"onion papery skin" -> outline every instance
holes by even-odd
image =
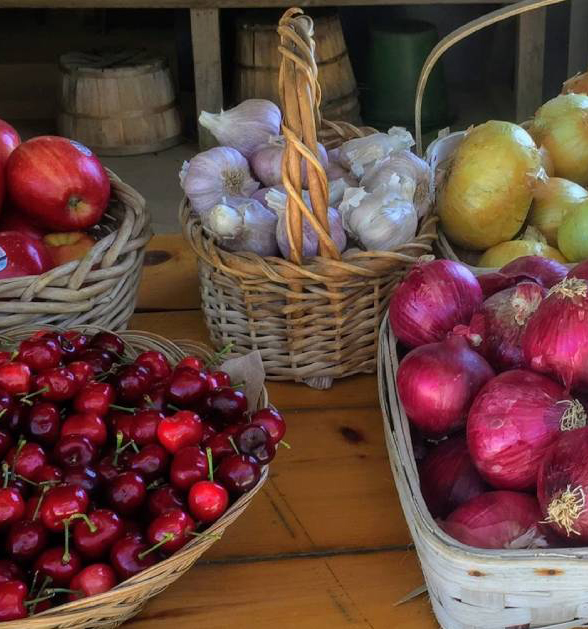
[[[574,431],[562,433],[545,455],[538,473],[537,494],[542,513],[542,517],[559,536],[570,541],[588,543],[588,510],[584,507],[588,496],[588,427]]]
[[[521,490],[531,490],[536,486],[537,474],[541,460],[548,448],[564,428],[585,426],[585,413],[579,402],[574,402],[565,392],[562,386],[545,376],[526,370],[512,370],[498,375],[483,387],[472,404],[467,421],[467,443],[473,462],[484,479],[496,489]]]
[[[574,387],[588,384],[588,281],[577,278],[567,278],[554,286],[528,321],[522,339],[522,345],[526,363],[532,370],[551,375],[561,381],[568,390]]]
[[[389,310],[390,323],[395,336],[408,347],[413,347],[442,340],[457,324],[468,324],[473,314],[482,305],[482,291],[476,278],[464,265],[448,260],[435,260],[427,263],[415,265],[392,295]]]
[[[481,387],[494,376],[494,372],[485,359],[470,348],[466,340],[460,336],[452,336],[441,342],[425,345],[414,349],[401,361],[397,374],[397,385],[399,396],[408,417],[419,430],[427,437],[441,437],[456,431],[464,426],[468,410],[472,401]]]
[[[546,147],[552,159],[554,165],[555,175],[575,182],[583,186],[588,185],[588,95],[571,93],[558,96],[544,104],[536,113],[530,131],[532,136],[538,144]]]
[[[446,178],[438,193],[438,209],[443,229],[451,241],[466,249],[483,250],[511,239],[519,232],[526,218],[532,199],[533,189],[539,177],[544,175],[541,155],[532,138],[523,128],[508,122],[490,121],[476,127],[468,133],[456,150]]]
[[[479,474],[472,462],[468,451],[465,437],[461,435],[455,435],[441,442],[429,451],[419,467],[420,484],[423,497],[433,518],[440,517],[444,518],[456,508],[471,499],[487,491],[488,487]]]
[[[561,251],[570,262],[579,262],[588,258],[588,199],[581,203],[574,209],[568,212],[558,230],[558,245]]]
[[[583,73],[579,73],[572,77],[566,80],[563,84],[561,93],[564,94],[573,93],[588,94],[588,72]]]
[[[502,549],[507,548],[531,548],[546,547],[546,543],[541,524],[541,512],[537,500],[534,496],[522,493],[509,491],[492,491],[481,495],[460,506],[443,522],[442,527],[449,535],[464,544],[478,548]]]
[[[522,256],[536,256],[549,258],[561,263],[565,263],[566,259],[560,251],[544,243],[538,241],[521,239],[501,243],[490,248],[482,255],[478,262],[477,266],[482,267],[495,268],[503,266],[513,261]]]

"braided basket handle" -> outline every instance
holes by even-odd
[[[563,2],[565,0],[524,0],[515,4],[506,6],[488,13],[460,27],[441,39],[429,54],[422,68],[417,87],[415,102],[415,124],[417,151],[422,156],[422,139],[421,116],[422,102],[427,81],[435,64],[444,53],[455,44],[474,33],[500,21],[534,10]]]

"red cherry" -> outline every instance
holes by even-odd
[[[73,405],[75,410],[80,413],[94,413],[100,416],[106,415],[115,399],[115,392],[113,386],[105,382],[89,382],[79,391],[74,400]]]
[[[79,553],[87,560],[96,560],[106,555],[114,543],[119,539],[123,537],[125,531],[123,522],[119,516],[113,511],[106,509],[98,509],[91,512],[88,517],[95,528],[94,532],[90,531],[88,523],[83,520],[78,520],[75,524],[73,530],[73,538],[75,546]]]
[[[168,381],[164,380],[152,386],[149,391],[145,394],[139,404],[139,408],[146,410],[164,411],[167,407],[166,393],[168,385]]]
[[[172,372],[172,370],[168,360],[161,352],[153,351],[147,351],[140,354],[135,360],[135,364],[147,368],[150,372],[154,382],[160,381],[166,379]]]
[[[48,543],[48,535],[46,530],[42,523],[38,520],[34,521],[28,521],[22,520],[12,525],[9,531],[6,542],[6,548],[9,555],[17,561],[22,562],[28,562],[33,560],[44,550]]]
[[[110,454],[101,459],[97,466],[97,473],[101,484],[107,485],[123,471],[127,467],[128,461],[126,461],[127,450],[119,455],[117,465],[114,464],[114,453]]]
[[[116,377],[115,384],[117,397],[125,404],[132,403],[142,400],[144,395],[148,392],[148,388],[151,383],[151,377],[149,371],[143,367],[135,365],[129,365],[120,369]]]
[[[93,336],[90,342],[91,347],[107,351],[118,356],[123,356],[125,348],[123,340],[118,336],[110,332],[99,332]]]
[[[179,509],[174,509],[158,516],[151,523],[147,531],[147,541],[153,545],[160,544],[160,550],[169,556],[181,548],[193,538],[189,534],[195,530],[195,524],[193,519],[186,513]]]
[[[247,492],[254,488],[259,481],[261,474],[260,464],[252,456],[234,454],[223,459],[220,464],[216,472],[217,479],[223,484],[232,495],[237,496]]]
[[[262,465],[266,465],[274,458],[276,453],[275,446],[268,432],[263,427],[258,425],[246,424],[240,428],[234,439],[240,452],[252,456]]]
[[[20,442],[17,446],[12,448],[7,454],[6,459],[7,463],[14,468],[15,473],[26,479],[33,480],[38,469],[42,467],[46,462],[46,455],[42,447],[37,444]]]
[[[203,432],[202,445],[206,446],[211,439],[217,434],[218,434],[216,429],[211,423],[204,421],[203,424]]]
[[[122,473],[111,482],[107,490],[108,498],[109,502],[113,508],[123,515],[129,515],[137,511],[146,499],[147,492],[145,482],[141,476],[134,472],[131,471]]]
[[[24,432],[26,427],[26,422],[29,411],[28,405],[24,404],[14,404],[11,410],[8,410],[4,417],[4,426],[14,434],[20,434]]]
[[[9,416],[14,410],[16,406],[15,400],[12,395],[5,390],[0,387],[0,419],[5,416]],[[6,420],[2,420],[3,422]]]
[[[75,378],[72,372],[68,368],[62,367],[42,371],[35,379],[35,386],[37,391],[44,390],[40,395],[43,399],[51,401],[63,401],[71,399],[76,394],[78,386]]]
[[[117,578],[115,572],[108,564],[100,563],[96,563],[85,567],[77,574],[72,579],[69,585],[69,589],[76,591],[68,594],[68,601],[72,601],[106,592],[113,588],[117,582]]]
[[[214,371],[207,374],[209,381],[211,391],[217,389],[231,386],[231,382],[229,374],[223,371]]]
[[[225,425],[243,422],[247,408],[247,399],[245,395],[242,391],[225,388],[214,391],[204,400],[204,413],[208,420]]]
[[[72,436],[84,436],[94,445],[99,448],[105,444],[107,439],[107,429],[105,423],[99,415],[93,412],[82,412],[68,416],[61,428],[61,438]]]
[[[150,481],[162,477],[168,466],[169,456],[166,450],[160,444],[148,444],[141,449],[138,453],[133,454],[130,463],[130,470],[140,474],[145,480]]]
[[[25,511],[25,503],[20,492],[17,489],[10,487],[0,488],[0,526],[11,524],[20,520],[24,517]]]
[[[31,383],[31,370],[26,364],[18,362],[12,362],[7,364],[0,366],[0,387],[8,393],[12,395],[25,394],[30,391]]]
[[[129,535],[117,541],[113,546],[110,553],[110,562],[117,574],[120,580],[125,580],[152,566],[157,562],[158,558],[154,553],[141,554],[148,550],[148,545],[135,536]]]
[[[60,345],[56,340],[46,337],[36,340],[23,340],[20,344],[17,360],[29,366],[31,370],[37,372],[57,367],[60,363],[63,355]]]
[[[26,421],[27,431],[31,438],[44,445],[53,446],[57,441],[59,437],[61,420],[59,409],[54,403],[48,402],[37,402],[31,407]]]
[[[205,524],[213,522],[220,518],[227,509],[229,501],[229,496],[226,489],[217,482],[206,480],[197,482],[191,487],[188,497],[188,502],[191,515],[198,521]]]
[[[87,465],[96,459],[97,452],[96,447],[86,437],[74,435],[68,435],[60,438],[55,447],[53,453],[55,460],[62,465],[67,467],[81,465]]]
[[[207,447],[211,448],[213,459],[217,462],[227,456],[229,456],[235,453],[235,449],[231,443],[230,438],[234,438],[234,432],[226,430],[217,434],[208,442]],[[231,425],[229,428],[233,428]]]
[[[6,351],[0,351],[0,366],[1,366],[10,362],[11,362],[12,358],[12,352]]]
[[[0,583],[4,583],[8,581],[22,580],[23,581],[25,580],[25,576],[23,572],[19,566],[12,561],[8,560],[0,560]]]
[[[3,459],[8,451],[11,449],[14,444],[13,440],[9,433],[0,429],[0,459]]]
[[[185,509],[185,503],[180,493],[174,488],[168,485],[164,486],[160,487],[149,493],[148,502],[148,509],[150,514],[154,517],[162,514],[171,509]]]
[[[275,446],[283,439],[286,432],[286,423],[282,415],[274,409],[270,408],[264,408],[252,414],[251,419],[251,424],[261,426],[268,432]]]
[[[49,490],[42,501],[40,509],[40,516],[42,521],[46,528],[52,532],[60,532],[64,530],[64,521],[73,515],[79,513],[86,513],[89,503],[88,493],[80,487],[74,486],[58,486]]]
[[[158,442],[157,435],[157,429],[159,424],[165,417],[161,412],[154,410],[139,410],[134,416],[131,427],[130,436],[138,446],[142,446]]]
[[[195,371],[203,371],[206,365],[203,360],[194,356],[187,356],[180,361],[176,366],[177,371],[182,368],[189,368]]]
[[[78,359],[89,364],[93,371],[94,375],[99,375],[110,370],[115,362],[115,356],[110,352],[97,348],[89,348],[81,351],[78,356]]]
[[[131,440],[132,431],[134,422],[134,416],[125,412],[117,412],[119,411],[109,414],[109,421],[112,425],[114,434],[121,432],[125,442]]]
[[[88,347],[90,341],[89,337],[75,330],[68,330],[63,333],[62,349],[65,345],[66,347],[65,351],[68,359],[76,359],[82,351]]]
[[[195,482],[205,479],[208,473],[208,464],[206,454],[197,446],[189,446],[179,450],[174,456],[170,468],[170,480],[172,485],[177,489],[183,491],[188,491]]]
[[[101,481],[96,470],[86,465],[79,465],[66,468],[63,480],[63,482],[68,485],[82,487],[89,495],[96,491],[100,485]]]
[[[34,479],[33,479],[36,483],[57,484],[62,481],[63,477],[63,473],[61,469],[53,465],[45,464],[40,467],[35,473]]]
[[[164,418],[159,424],[157,430],[158,441],[170,452],[175,453],[180,449],[192,445],[197,445],[202,440],[203,432],[202,421],[196,413],[185,411],[177,411],[174,415]]]
[[[94,375],[94,370],[88,362],[84,361],[75,361],[68,364],[68,368],[74,376],[75,379],[78,386],[78,390],[82,389],[91,379]]]
[[[25,602],[28,592],[27,586],[21,581],[9,581],[0,584],[0,622],[26,618],[28,613]]]
[[[176,368],[168,385],[167,396],[168,401],[174,405],[188,407],[195,405],[207,395],[210,391],[208,379],[204,372],[196,371],[187,368],[181,369]]]
[[[82,565],[82,561],[78,553],[72,549],[69,550],[69,560],[65,562],[63,560],[65,552],[64,546],[58,546],[47,549],[43,552],[34,563],[34,571],[38,571],[41,576],[47,576],[52,578],[52,586],[67,587],[71,580],[81,569]]]

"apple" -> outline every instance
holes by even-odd
[[[44,236],[43,241],[49,250],[52,256],[56,266],[61,265],[76,259],[82,258],[95,244],[95,239],[89,235],[83,232],[63,232],[59,233],[51,233]]]
[[[9,156],[12,152],[21,142],[19,134],[11,125],[0,119],[0,170],[3,170]]]
[[[39,136],[20,144],[11,154],[6,165],[6,181],[8,196],[21,211],[47,229],[54,231],[75,231],[92,226],[99,222],[107,206],[110,194],[110,184],[107,173],[96,156],[87,148],[76,141],[56,136]]]
[[[21,213],[12,206],[9,200],[7,200],[0,215],[0,231],[16,231],[40,240],[44,237],[45,231],[35,225],[33,221]]]
[[[41,240],[35,239],[25,234],[14,231],[0,232],[0,279],[4,279],[32,275],[38,275],[45,272],[54,267],[53,261],[50,252]]]

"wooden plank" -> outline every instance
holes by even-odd
[[[180,234],[156,234],[148,245],[144,265],[142,280],[139,290],[137,306],[137,310],[172,310],[195,309],[200,307],[200,297],[197,272],[196,257],[190,246]]]
[[[210,112],[218,112],[223,106],[223,97],[219,11],[216,7],[211,9],[191,9],[190,13],[195,81],[196,115],[197,121],[202,110]],[[208,131],[199,125],[199,144],[201,149],[205,149],[215,145],[216,141]]]
[[[539,9],[518,16],[518,34],[516,67],[516,120],[520,122],[527,120],[532,117],[537,109],[543,103],[543,79],[544,57],[546,14],[546,9]]]
[[[193,9],[256,8],[289,7],[292,3],[288,0],[214,0],[0,0],[0,8],[115,8],[188,8]],[[303,0],[296,5],[306,7],[329,6],[365,6],[388,5],[469,4],[496,4],[495,0]],[[509,4],[518,0],[504,0],[503,4]]]
[[[570,77],[579,72],[585,72],[588,68],[588,38],[586,34],[588,30],[588,3],[584,0],[571,0],[570,7],[570,23],[567,76]]]

